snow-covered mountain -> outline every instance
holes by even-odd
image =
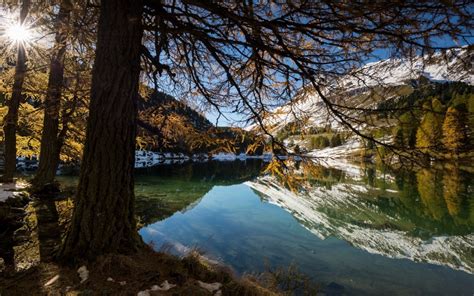
[[[442,53],[438,53],[431,57],[417,57],[409,60],[395,59],[391,59],[370,63],[358,70],[354,72],[352,77],[350,76],[343,78],[338,84],[339,87],[343,87],[347,90],[353,90],[359,88],[378,86],[393,86],[405,84],[408,80],[417,79],[422,76],[432,81],[438,82],[455,81],[463,82],[469,84],[474,84],[474,76],[472,66],[473,60],[472,49],[465,48],[452,50]]]
[[[409,59],[391,59],[370,63],[333,82],[322,90],[327,97],[337,103],[348,107],[373,108],[381,101],[400,96],[405,89],[401,89],[402,85],[410,87],[412,82],[423,77],[434,82],[449,82],[456,81],[474,85],[474,57],[472,48],[465,47],[463,48],[436,54],[430,58],[426,56]],[[310,88],[299,91],[301,92],[293,98],[292,102],[277,108],[264,119],[264,123],[273,132],[277,132],[288,124],[297,121],[303,122],[305,126],[329,126],[334,129],[343,128],[339,119],[334,118],[315,91]],[[366,95],[374,92],[378,95]],[[251,129],[256,126],[247,128]]]

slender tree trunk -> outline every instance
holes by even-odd
[[[138,83],[140,67],[140,49],[143,30],[141,23],[142,13],[142,0],[102,0],[97,47],[92,82],[90,108],[84,154],[81,168],[80,179],[75,202],[75,208],[70,228],[60,254],[60,259],[70,262],[79,259],[93,259],[99,255],[112,252],[127,253],[134,252],[142,243],[137,231],[134,213],[134,182],[133,177],[136,123],[136,100],[138,93]]]
[[[14,82],[11,99],[7,101],[8,111],[4,119],[4,143],[5,147],[4,151],[5,161],[5,170],[2,178],[4,182],[12,182],[16,169],[16,132],[18,120],[18,112],[20,104],[22,100],[22,95],[23,85],[27,68],[26,63],[26,51],[24,47],[21,43],[17,43],[17,51],[18,49],[14,78]],[[30,0],[24,0],[22,3],[22,7],[20,13],[20,24],[23,24],[27,16],[30,4]]]
[[[56,34],[52,58],[51,58],[47,92],[44,104],[45,107],[40,151],[39,166],[33,183],[36,190],[41,190],[47,184],[53,182],[59,163],[61,144],[58,138],[60,103],[63,88],[64,70],[64,62],[67,46],[66,40],[68,33],[70,14],[72,6],[69,0],[62,0],[55,26]]]
[[[61,241],[61,235],[59,223],[59,216],[55,202],[48,194],[48,198],[35,200],[33,204],[35,211],[37,222],[37,228],[39,249],[39,253],[41,262],[48,262],[53,260]]]

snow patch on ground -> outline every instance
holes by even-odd
[[[340,146],[314,150],[308,153],[307,152],[307,156],[314,158],[314,161],[323,166],[328,167],[334,168],[342,170],[349,176],[353,178],[358,179],[363,175],[363,173],[360,167],[351,163],[347,158],[348,155],[355,154],[361,149],[362,145],[360,140],[355,138],[350,138],[347,142]]]
[[[89,276],[89,272],[86,266],[84,265],[85,266],[81,266],[77,271],[79,276],[81,280],[81,283],[83,283],[88,280]]]
[[[4,202],[9,198],[14,198],[18,196],[20,194],[19,191],[21,191],[27,187],[28,183],[27,183],[23,181],[17,181],[13,183],[0,183],[0,202]]]

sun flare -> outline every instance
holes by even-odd
[[[13,24],[7,28],[5,33],[7,37],[11,40],[15,42],[23,42],[21,43],[28,42],[31,38],[31,33],[25,25],[17,24]]]

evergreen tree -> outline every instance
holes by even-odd
[[[396,126],[394,129],[394,143],[396,147],[403,147],[404,145],[404,135],[403,130],[400,126]]]
[[[301,153],[301,149],[300,149],[299,145],[295,145],[294,149],[294,153],[298,155],[299,154]]]
[[[2,176],[4,182],[9,182],[13,181],[13,177],[16,170],[16,162],[17,144],[16,137],[20,105],[23,100],[23,86],[25,79],[27,68],[27,56],[25,46],[20,42],[16,42],[17,51],[17,55],[14,78],[13,88],[11,98],[7,101],[8,111],[4,119],[4,124],[3,131],[4,129],[5,155],[5,168],[3,178]],[[23,0],[20,12],[19,25],[24,25],[25,21],[30,9],[31,1],[29,0]]]
[[[452,154],[458,154],[464,150],[468,143],[468,131],[467,124],[467,112],[464,105],[456,107],[449,107],[446,114],[442,128],[443,142],[446,149]]]
[[[311,149],[322,149],[330,146],[330,142],[329,138],[325,136],[319,135],[320,136],[315,136],[311,138],[310,143]]]
[[[143,32],[141,17],[143,10],[142,1],[130,0],[102,0],[98,29],[97,46],[92,80],[90,110],[88,119],[86,141],[79,180],[79,187],[76,195],[74,213],[69,230],[59,256],[64,260],[93,259],[101,254],[117,252],[128,253],[136,251],[142,242],[137,232],[134,205],[135,198],[133,174],[135,151],[136,121],[137,114],[136,103],[138,95],[141,43]]]
[[[425,104],[424,110],[426,110],[420,125],[417,130],[416,137],[416,147],[425,153],[436,150],[440,147],[441,142],[439,136],[441,133],[443,121],[443,107],[440,101],[436,98],[432,100],[431,105]]]
[[[41,190],[43,186],[53,182],[59,164],[61,147],[59,139],[59,126],[60,104],[63,89],[64,71],[64,65],[67,46],[67,37],[70,25],[70,16],[73,4],[66,0],[62,0],[60,6],[55,25],[56,34],[52,57],[50,63],[50,68],[47,93],[44,104],[45,105],[43,127],[41,142],[40,157],[39,168],[33,181],[37,190]]]
[[[342,140],[340,134],[336,134],[331,137],[330,144],[331,147],[336,147],[342,145]]]
[[[399,119],[401,132],[397,130],[397,137],[401,137],[398,140],[400,143],[399,147],[406,148],[415,148],[416,142],[416,135],[419,123],[419,121],[415,113],[410,111],[402,114]]]

